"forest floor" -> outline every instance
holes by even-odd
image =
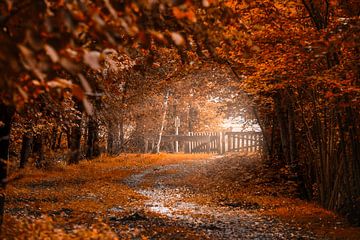
[[[85,161],[75,166],[63,166],[57,163],[44,170],[28,168],[11,176],[8,187],[4,221],[0,239],[355,239],[360,239],[360,228],[352,227],[342,218],[314,204],[298,199],[294,182],[286,178],[286,168],[283,176],[263,165],[257,155],[229,155],[225,156],[168,154],[152,155],[126,154],[112,158],[103,156],[93,161]]]

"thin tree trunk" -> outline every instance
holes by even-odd
[[[144,153],[148,153],[148,149],[149,141],[146,137],[144,140]]]
[[[15,112],[14,108],[7,106],[0,102],[0,226],[2,225],[3,219],[5,200],[5,193],[7,173],[7,163],[9,156],[10,135],[12,120],[12,118]]]
[[[109,155],[113,155],[114,153],[115,146],[116,144],[115,137],[116,131],[115,133],[113,125],[112,123],[108,125],[107,140],[107,154]]]
[[[193,132],[193,126],[192,121],[193,121],[192,117],[193,115],[192,111],[193,113],[192,108],[193,110],[191,103],[189,104],[188,119],[188,132]]]
[[[61,131],[60,131],[57,141],[56,148],[54,149],[60,149],[61,145],[62,137],[63,132]]]
[[[159,133],[159,135],[156,147],[156,153],[160,153],[160,149],[161,141],[165,124],[166,120],[166,116],[168,107],[169,91],[167,91],[165,97],[164,96],[163,109],[163,113],[162,118],[161,125]]]
[[[293,103],[292,103],[290,99],[290,103],[288,105],[288,114],[289,138],[289,150],[290,160],[292,164],[298,165],[297,152],[296,136],[295,129],[295,116]]]
[[[73,128],[71,128],[71,129],[66,131],[67,144],[67,148],[70,149],[71,149],[72,133],[71,135],[72,131]]]
[[[27,163],[29,157],[31,153],[33,141],[33,137],[29,134],[24,133],[22,139],[22,146],[20,154],[20,168],[24,168]]]
[[[119,125],[119,143],[118,152],[123,152],[125,147],[124,144],[125,144],[124,127],[124,119],[123,114],[120,118]]]
[[[79,163],[81,140],[81,128],[80,126],[76,126],[71,129],[70,140],[70,148],[71,154],[69,162],[69,164],[77,164]]]
[[[125,133],[124,128],[125,110],[126,112],[125,108],[127,99],[127,93],[129,89],[130,80],[128,78],[125,82],[123,90],[123,94],[121,100],[121,105],[122,109],[121,114],[119,120],[119,126],[118,124],[119,132],[119,137],[116,150],[117,154],[121,152],[124,152],[125,146]]]
[[[98,124],[94,118],[93,117],[89,117],[88,126],[87,146],[87,153],[86,157],[89,159],[92,159],[100,155],[100,153],[98,143]]]
[[[272,117],[271,134],[270,151],[270,156],[275,159],[276,155],[275,152],[276,154],[275,148],[274,150],[275,140],[275,129],[276,131],[275,125],[276,117],[276,113],[274,112]]]
[[[51,135],[51,141],[50,146],[51,150],[55,150],[56,146],[56,144],[58,129],[55,127],[53,127]]]
[[[43,134],[37,134],[34,138],[33,152],[38,154],[37,159],[36,157],[35,165],[37,168],[41,168],[44,164],[44,159],[43,142]]]
[[[264,143],[265,153],[266,151],[267,156],[270,156],[271,152],[270,151],[269,137],[267,133],[264,125],[261,121],[257,110],[255,107],[252,107],[253,113],[259,125],[263,135]]]
[[[81,122],[82,118],[81,117],[75,121],[75,127],[74,125],[71,129],[70,135],[69,133],[68,138],[70,149],[70,155],[69,164],[78,164],[79,162],[80,155],[81,137]],[[74,100],[76,109],[79,110],[82,114],[83,108],[82,103],[77,100]]]

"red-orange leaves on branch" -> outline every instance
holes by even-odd
[[[65,79],[60,78],[56,78],[47,82],[47,86],[53,89],[58,88],[63,90],[67,89],[71,90],[72,95],[81,102],[82,102],[84,107],[86,111],[91,116],[93,112],[93,108],[91,104],[88,100],[85,94],[91,94],[91,89],[87,81],[83,75],[79,74],[78,76],[80,80],[82,87],[82,88],[78,85],[77,84],[73,84],[72,81]],[[83,89],[85,89],[85,93],[84,91]]]
[[[102,1],[49,1],[14,0],[0,2],[0,26],[2,30],[0,34],[0,45],[6,45],[6,49],[0,49],[0,71],[4,72],[9,61],[12,69],[17,71],[13,76],[0,77],[0,85],[17,85],[17,79],[16,74],[26,73],[39,80],[45,87],[47,82],[65,72],[70,73],[73,83],[79,84],[76,76],[83,71],[101,70],[103,60],[101,53],[104,49],[113,48],[122,52],[134,51],[141,55],[137,48],[152,49],[154,44],[167,45],[172,44],[178,46],[185,45],[194,33],[193,25],[197,22],[200,7],[210,7],[212,1],[208,0],[198,3],[191,1],[128,1],[122,2],[110,0]],[[179,54],[185,56],[184,51],[179,50]],[[28,91],[22,86],[23,91]],[[17,49],[11,52],[10,49]]]
[[[192,22],[196,22],[196,16],[193,10],[191,9],[187,9],[183,10],[178,7],[173,7],[173,15],[178,19],[187,19],[191,21]]]

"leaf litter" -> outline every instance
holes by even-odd
[[[297,198],[296,185],[293,181],[285,178],[262,163],[258,155],[231,155],[223,156],[168,154],[153,155],[126,154],[113,158],[104,156],[89,163],[85,162],[77,166],[64,166],[45,171],[28,168],[24,177],[11,183],[8,188],[5,218],[1,238],[6,239],[189,239],[356,239],[360,232],[359,228],[350,227],[343,218],[323,209],[312,203],[308,203]]]

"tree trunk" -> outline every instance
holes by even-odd
[[[31,153],[33,142],[33,137],[29,134],[24,133],[22,139],[22,146],[20,154],[20,168],[24,168],[27,163],[29,157]]]
[[[50,146],[51,150],[55,150],[56,146],[57,134],[58,130],[55,126],[52,130],[51,137],[51,141]]]
[[[144,140],[144,152],[145,154],[148,153],[148,149],[149,141],[146,137]]]
[[[80,151],[81,132],[81,128],[80,126],[76,126],[71,129],[70,140],[70,151],[71,153],[70,157],[69,164],[77,164],[79,163]]]
[[[75,121],[75,127],[74,125],[71,129],[70,134],[68,134],[68,144],[70,147],[70,155],[69,164],[78,164],[79,162],[80,155],[81,137],[81,125],[82,117],[78,117],[80,118]],[[82,113],[83,112],[83,108],[82,103],[75,99],[75,105],[76,109]]]
[[[3,219],[5,200],[5,193],[7,173],[7,163],[9,156],[10,135],[12,120],[12,118],[15,112],[14,108],[7,106],[0,102],[0,189],[0,226],[2,225]]]
[[[279,124],[280,134],[282,149],[286,165],[290,163],[290,152],[289,141],[288,136],[289,136],[288,132],[287,119],[286,113],[283,106],[282,101],[283,101],[282,96],[279,92],[275,97],[275,106],[278,124]]]
[[[116,144],[115,140],[115,136],[116,132],[114,132],[114,129],[113,124],[109,124],[108,126],[107,139],[107,151],[108,155],[113,155],[114,153],[114,149]]]
[[[193,132],[193,119],[194,113],[193,108],[190,102],[189,106],[188,117],[188,132]]]
[[[130,80],[128,78],[125,82],[123,90],[123,93],[121,101],[121,105],[122,109],[121,114],[119,120],[119,126],[118,124],[119,132],[119,140],[117,144],[116,150],[117,154],[121,152],[124,152],[125,148],[125,140],[124,125],[124,121],[126,109],[127,95],[127,93],[129,89]]]
[[[41,134],[37,134],[34,138],[33,152],[38,154],[37,159],[36,157],[35,166],[38,168],[42,168],[40,167],[44,166],[44,159],[43,142],[43,135]]]
[[[122,146],[121,140],[121,136],[122,132],[118,123],[110,123],[108,127],[108,134],[107,132],[108,138],[107,147],[107,151],[109,155],[118,155],[121,150],[121,144]]]
[[[61,147],[62,136],[63,132],[61,130],[57,139],[57,143],[55,149],[60,149]]]
[[[263,135],[264,143],[263,145],[265,149],[265,152],[269,157],[271,154],[269,141],[269,137],[267,133],[266,129],[259,116],[257,109],[254,107],[252,107],[253,113],[261,129],[262,135]]]
[[[125,145],[124,126],[124,116],[122,116],[120,117],[119,126],[119,141],[118,152],[123,152],[125,148],[124,143]]]
[[[163,113],[162,118],[161,125],[159,133],[159,135],[156,147],[156,153],[160,153],[160,146],[163,133],[163,130],[165,125],[166,119],[166,115],[168,107],[169,91],[167,91],[165,96],[164,98],[163,109]]]
[[[67,144],[67,148],[70,149],[71,149],[72,133],[71,135],[72,131],[72,127],[71,129],[66,131]]]
[[[94,118],[93,117],[89,117],[88,126],[87,149],[87,153],[86,156],[88,159],[92,159],[100,155],[99,145],[98,140],[99,140],[98,135],[98,124]]]
[[[289,149],[290,161],[292,164],[297,166],[298,165],[297,146],[296,142],[295,123],[295,116],[294,107],[291,99],[289,102],[287,106],[288,110],[288,123],[289,143]]]

